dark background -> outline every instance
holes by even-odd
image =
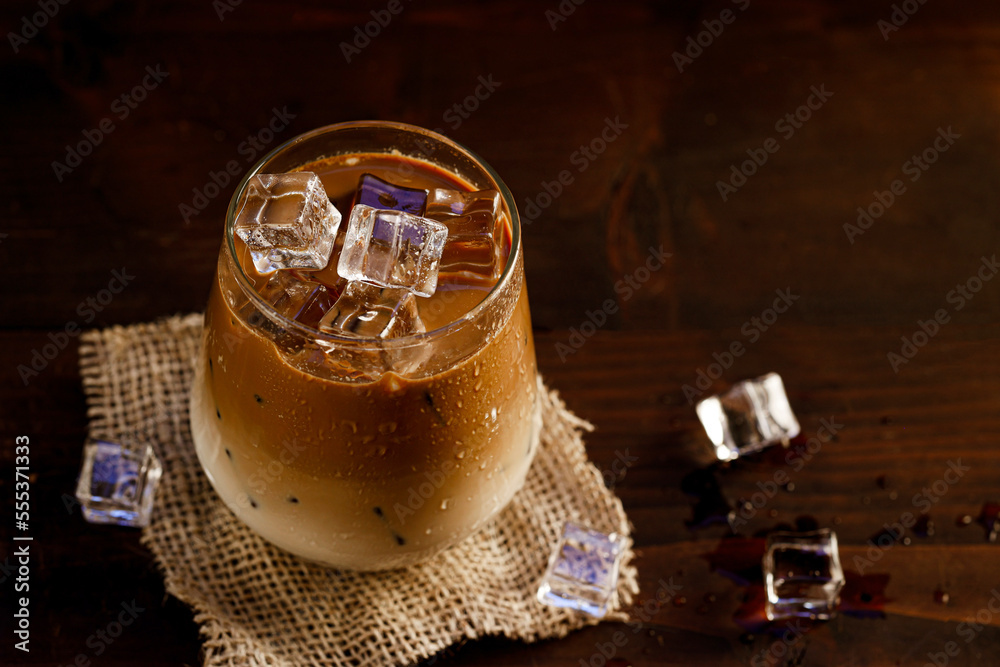
[[[969,282],[999,248],[1000,12],[994,2],[888,1],[598,2],[526,2],[402,2],[403,10],[348,62],[342,49],[386,2],[93,2],[47,3],[59,11],[35,34],[29,29],[40,3],[7,1],[0,10],[0,146],[0,264],[3,313],[0,329],[0,564],[13,551],[14,437],[28,434],[32,448],[32,653],[12,650],[12,577],[0,571],[0,662],[62,665],[83,652],[101,665],[199,664],[199,633],[186,606],[163,592],[162,580],[135,532],[88,525],[62,500],[74,487],[87,422],[74,336],[37,376],[23,371],[56,331],[147,321],[203,308],[235,179],[211,197],[212,176],[237,159],[242,174],[264,150],[320,125],[355,119],[396,120],[438,129],[477,152],[503,176],[524,214],[545,200],[564,169],[573,180],[524,229],[523,242],[541,372],[575,412],[596,425],[587,450],[619,494],[634,525],[644,603],[664,576],[684,585],[680,597],[659,609],[638,631],[608,623],[536,646],[489,638],[447,651],[437,664],[600,665],[599,647],[623,629],[629,639],[610,665],[751,664],[832,665],[991,665],[1000,661],[1000,616],[987,606],[1000,584],[1000,550],[978,521],[985,503],[1000,502],[999,281]],[[715,472],[724,496],[732,505],[750,497],[780,469],[793,479],[740,531],[744,536],[798,519],[837,529],[846,568],[854,571],[882,526],[921,508],[913,498],[939,482],[929,514],[934,530],[879,551],[863,613],[844,613],[787,644],[767,633],[748,634],[732,617],[754,591],[713,570],[709,554],[735,543],[721,526],[687,528],[695,499],[681,491],[682,477],[709,464],[707,442],[684,391],[704,373],[717,376],[706,394],[768,371],[780,372],[807,438],[830,418],[844,427],[800,472],[764,456]],[[132,598],[148,610],[99,658],[85,642]],[[779,149],[724,201],[717,185],[770,139]],[[672,257],[633,293],[616,288],[660,245]],[[958,137],[914,182],[905,164],[950,129]],[[844,231],[898,179],[902,194],[861,234]],[[833,93],[791,136],[775,124],[807,102],[813,87]],[[86,304],[123,268],[136,278],[100,310]],[[132,109],[120,98],[144,79],[148,67],[169,74]],[[578,154],[615,118],[624,129],[592,162]],[[575,336],[609,298],[619,307],[592,337]],[[53,166],[89,136],[101,139],[69,172]],[[497,85],[463,117],[455,111],[480,86],[480,77]],[[771,325],[766,322],[778,289],[798,297]],[[949,461],[972,467],[955,485],[940,486]],[[260,135],[278,109],[293,117],[274,136]],[[611,465],[625,450],[638,461],[615,476]],[[960,623],[978,615],[983,625],[967,642]],[[723,354],[738,340],[746,351],[733,358]],[[675,52],[697,55],[679,68]]]

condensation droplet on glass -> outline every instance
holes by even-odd
[[[378,429],[381,434],[386,435],[394,433],[397,429],[397,422],[386,422],[379,425]]]
[[[441,510],[447,510],[449,505],[450,499],[446,498],[446,499],[442,500],[440,507]]]

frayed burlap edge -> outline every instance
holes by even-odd
[[[361,573],[327,569],[296,558],[264,542],[235,518],[216,496],[197,462],[188,425],[188,392],[200,341],[202,315],[171,316],[158,322],[86,332],[81,338],[80,362],[92,437],[113,439],[129,434],[152,444],[165,469],[150,524],[141,537],[163,571],[167,590],[192,607],[204,639],[204,664],[239,666],[340,665],[405,665],[425,659],[460,641],[493,634],[528,641],[557,637],[598,621],[584,614],[538,604],[534,593],[565,520],[624,535],[627,546],[617,590],[606,620],[627,620],[623,611],[638,592],[628,521],[620,500],[604,486],[602,475],[587,459],[581,434],[594,428],[568,410],[555,392],[542,388],[543,416],[541,444],[525,485],[507,508],[480,533],[421,565],[389,572]]]

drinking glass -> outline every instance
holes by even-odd
[[[344,569],[371,570],[401,567],[420,562],[468,537],[503,509],[523,483],[538,444],[541,419],[536,364],[525,281],[519,221],[513,197],[498,175],[480,158],[447,137],[413,126],[387,122],[354,122],[325,127],[294,138],[260,160],[243,178],[228,208],[224,237],[207,305],[201,350],[190,398],[191,429],[199,460],[217,494],[237,517],[266,540],[305,559]],[[410,181],[440,176],[464,191],[498,190],[504,262],[496,284],[469,287],[443,282],[431,299],[421,300],[420,311],[429,324],[424,332],[386,340],[334,334],[283,315],[263,293],[269,276],[258,274],[243,243],[234,236],[234,223],[253,175],[306,170],[319,174],[333,202],[350,200],[343,184],[376,164],[386,180]],[[342,222],[331,263],[335,263],[350,214],[341,203]]]

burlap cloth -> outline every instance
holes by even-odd
[[[596,621],[584,614],[541,605],[534,594],[566,519],[628,537],[630,529],[621,501],[604,486],[600,472],[587,459],[580,434],[593,428],[570,412],[554,393],[544,389],[542,443],[525,484],[507,508],[480,533],[422,565],[394,571],[367,573],[332,570],[306,562],[273,546],[249,530],[219,500],[198,463],[188,426],[188,393],[200,339],[202,315],[193,315],[85,333],[81,339],[80,364],[89,410],[91,436],[113,440],[125,433],[143,435],[153,446],[164,468],[151,522],[141,535],[163,572],[167,590],[192,607],[204,638],[205,665],[404,665],[429,657],[457,642],[492,634],[528,641],[561,636]],[[629,544],[609,619],[625,620],[622,610],[639,590]]]

